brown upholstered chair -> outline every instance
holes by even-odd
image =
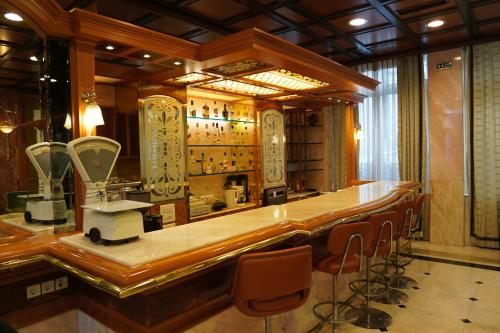
[[[313,307],[313,312],[317,318],[321,320],[322,324],[327,323],[331,325],[333,333],[338,325],[345,322],[351,322],[357,320],[357,317],[345,318],[339,317],[339,308],[341,307],[354,309],[348,302],[338,301],[337,280],[338,275],[362,271],[362,253],[367,250],[371,242],[370,233],[370,225],[366,222],[354,222],[335,226],[330,232],[327,244],[329,254],[321,258],[315,265],[318,270],[332,275],[333,279],[332,290],[332,300],[318,303]],[[327,315],[322,314],[319,309],[325,305],[330,305],[333,311]]]
[[[309,295],[312,276],[312,248],[308,246],[294,248],[269,252],[254,253],[242,255],[239,259],[231,294],[235,307],[242,313],[249,316],[265,317],[265,326],[266,332],[271,332],[271,323],[270,316],[294,310],[305,303]]]

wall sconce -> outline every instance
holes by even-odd
[[[6,160],[9,160],[10,158],[10,153],[9,138],[9,134],[13,132],[15,128],[15,126],[11,123],[9,121],[5,121],[0,124],[0,131],[5,134],[6,134],[6,148],[5,150]]]
[[[68,130],[70,130],[72,127],[72,122],[70,114],[68,113],[66,116],[65,122],[63,126]]]
[[[358,122],[355,127],[355,140],[361,140],[363,137],[363,132],[360,124]]]
[[[81,94],[81,100],[88,105],[86,105],[84,114],[83,118],[84,126],[89,134],[95,127],[100,125],[104,125],[104,122],[101,109],[96,102],[96,94],[94,89],[90,92]]]

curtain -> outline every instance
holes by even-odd
[[[364,136],[359,141],[358,178],[372,180],[399,180],[398,149],[398,116],[397,73],[397,61],[393,59],[356,66],[358,71],[380,82],[375,91],[365,91],[366,97],[363,103],[359,103],[359,122]]]
[[[401,57],[397,61],[397,82],[398,104],[398,152],[399,172],[401,180],[420,181],[424,180],[425,166],[426,146],[421,143],[425,143],[425,132],[422,131],[422,118],[420,98],[420,87],[419,60],[418,56]]]
[[[499,248],[500,222],[500,42],[496,42],[473,46],[473,113],[472,124],[473,192],[473,212],[472,241],[475,245]]]
[[[344,104],[339,104],[326,108],[325,116],[326,120],[325,123],[329,124],[331,129],[328,133],[329,137],[328,142],[331,146],[327,148],[331,151],[331,161],[328,163],[332,180],[331,191],[335,191],[347,187],[347,154],[346,147],[345,124],[345,108]]]

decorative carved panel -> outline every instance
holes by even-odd
[[[267,188],[284,185],[286,184],[285,173],[285,127],[284,114],[278,110],[274,109],[266,109],[261,114],[262,165],[263,187]]]
[[[151,191],[151,201],[156,202],[184,198],[185,194],[184,188],[186,167],[185,162],[185,149],[186,145],[185,138],[185,124],[183,106],[177,99],[166,96],[155,95],[144,99],[140,111],[141,173],[145,186]]]

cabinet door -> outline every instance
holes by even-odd
[[[184,188],[186,168],[186,125],[184,107],[177,99],[167,96],[156,95],[143,99],[139,114],[140,130],[140,144],[141,176],[145,185],[151,192],[151,201],[156,202],[184,198],[186,193]]]
[[[285,169],[285,123],[284,114],[280,111],[276,109],[265,109],[261,114],[261,129],[262,165],[263,188],[267,188],[279,186],[286,184]]]

